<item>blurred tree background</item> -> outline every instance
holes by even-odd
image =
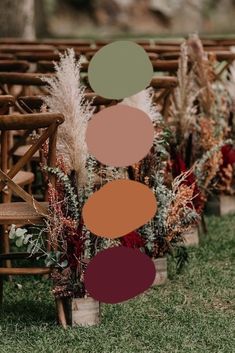
[[[33,38],[35,34],[39,37],[51,36],[56,37],[77,37],[106,35],[135,34],[164,35],[183,34],[195,31],[206,33],[230,33],[235,32],[235,24],[233,20],[235,15],[235,0],[19,0],[0,0],[0,36],[22,36],[29,38]]]

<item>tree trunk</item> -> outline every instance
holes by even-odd
[[[41,38],[50,36],[49,35],[49,33],[47,17],[45,6],[45,1],[41,0],[35,0],[35,25],[36,37]]]
[[[35,17],[34,0],[0,0],[0,37],[11,37],[29,39],[35,39]]]

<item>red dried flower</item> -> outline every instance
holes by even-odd
[[[202,212],[204,205],[204,198],[197,184],[196,179],[196,178],[193,172],[190,172],[186,177],[182,183],[188,186],[194,185],[194,191],[193,195],[194,197],[192,201],[196,211],[200,214]],[[173,161],[172,159],[172,174],[174,178],[178,176],[182,173],[188,172],[187,171],[186,165],[185,163],[179,154],[176,154]]]
[[[233,145],[225,144],[221,149],[222,154],[223,158],[223,164],[221,165],[221,169],[222,169],[226,168],[229,164],[231,165],[235,164],[235,148],[234,150]]]
[[[134,231],[130,233],[129,233],[121,238],[120,241],[121,241],[121,245],[132,248],[141,248],[145,246],[145,242],[143,238],[142,238],[138,232]]]

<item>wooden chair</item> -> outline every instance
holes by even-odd
[[[27,61],[19,60],[0,60],[0,71],[3,72],[24,72],[28,71],[29,67],[29,63]]]
[[[23,49],[26,52],[50,52],[55,50],[57,49],[53,46],[47,45],[29,45],[15,44],[11,44],[7,43],[9,44],[0,44],[0,53],[10,53],[14,54]]]
[[[170,98],[175,87],[177,86],[178,82],[176,77],[168,76],[156,76],[151,80],[150,85],[158,94],[155,100],[157,104],[161,104],[162,108],[162,112],[164,116],[167,114],[170,102]],[[96,106],[96,112],[103,106],[109,106],[117,103],[118,101],[113,100],[104,98],[99,96],[93,92],[89,90],[89,86],[84,98],[92,102],[92,104]],[[42,103],[42,99],[38,96],[22,96],[17,98],[19,103],[23,108],[28,106],[29,110],[40,109]],[[38,78],[38,74],[21,74],[22,82],[31,82],[35,84],[43,85],[44,83]],[[16,82],[12,80],[15,79],[19,80],[19,75],[15,76],[10,74],[0,74],[0,81],[6,79],[2,82]],[[176,68],[175,62],[173,67]],[[54,75],[52,74],[45,74],[48,75]]]
[[[85,93],[85,101],[90,101],[91,105],[95,107],[95,111],[93,112],[97,112],[100,111],[103,107],[107,107],[115,104],[119,102],[118,100],[107,99],[100,96],[92,92],[89,92]],[[42,107],[43,101],[42,96],[22,96],[17,98],[20,106],[24,107],[30,111],[40,111],[41,105]],[[15,156],[19,156],[21,155],[23,151],[25,151],[28,146],[22,146],[18,148],[17,149],[14,153]],[[33,159],[37,160],[39,156],[35,155]]]
[[[48,166],[54,166],[56,161],[56,137],[57,127],[65,120],[61,114],[43,113],[42,114],[8,115],[0,115],[1,147],[0,185],[0,191],[2,202],[0,205],[0,223],[1,229],[0,238],[0,242],[2,249],[2,253],[0,256],[1,265],[0,270],[0,302],[2,302],[3,294],[3,275],[23,275],[46,274],[50,273],[50,268],[35,268],[30,267],[24,268],[10,268],[5,266],[3,262],[10,259],[17,259],[21,258],[26,259],[29,254],[20,254],[8,253],[9,248],[8,244],[8,226],[12,224],[24,225],[27,224],[37,224],[41,223],[48,210],[48,203],[40,203],[36,200],[20,186],[16,182],[14,179],[23,167],[42,146],[48,139],[49,141]],[[8,153],[7,134],[12,130],[32,130],[34,129],[42,129],[41,135],[19,161],[8,170],[6,161]],[[5,196],[10,190],[20,197],[22,202],[5,202]],[[50,180],[55,186],[55,178],[51,176]]]
[[[157,76],[151,80],[151,87],[153,87],[156,92],[155,99],[155,103],[160,105],[161,107],[160,111],[163,117],[166,119],[168,118],[168,114],[171,102],[171,98],[174,90],[177,85],[178,85],[178,81],[176,77],[167,76],[163,77]]]
[[[23,187],[21,188],[27,187],[28,192],[31,192],[31,186],[34,180],[34,175],[32,172],[24,171],[20,171],[14,176],[13,180],[17,185]],[[12,154],[10,153],[4,153],[4,149],[9,149],[10,143],[10,136],[9,131],[2,139],[1,148],[0,146],[1,155],[0,162],[3,167],[4,165],[4,169],[8,171],[10,166]],[[14,105],[15,101],[14,97],[5,95],[6,96],[0,96],[0,114],[9,114],[9,108]],[[5,202],[9,202],[11,201],[12,193],[8,191],[8,192],[3,193],[2,197],[2,201]],[[5,239],[4,243],[5,245],[5,249],[7,252],[10,248],[8,239]],[[11,263],[7,259],[6,263],[7,267],[11,267]],[[3,148],[3,153],[2,151]]]
[[[13,96],[9,95],[5,95],[1,96],[0,94],[0,115],[7,114],[9,114],[9,111],[10,107],[14,106],[15,102],[15,98]],[[16,183],[21,186],[31,185],[34,179],[34,175],[30,172],[20,171],[15,178]],[[11,148],[7,156],[2,156],[5,160],[5,166],[6,164],[8,169],[10,165],[10,160],[12,156],[11,152],[12,148]],[[7,140],[8,145],[10,148],[10,137],[8,133]],[[0,150],[1,152],[1,147]]]

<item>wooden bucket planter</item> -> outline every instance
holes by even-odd
[[[197,225],[194,226],[182,234],[182,241],[183,239],[182,245],[186,246],[187,247],[194,246],[198,246],[199,244],[199,229]]]
[[[168,277],[167,272],[167,257],[163,257],[154,259],[153,260],[156,270],[156,274],[155,279],[152,285],[152,286],[156,286],[161,285],[166,283]]]
[[[100,303],[92,298],[88,297],[86,298],[67,298],[63,300],[65,315],[67,324],[73,327],[76,326],[91,326],[96,325],[100,323]]]
[[[213,195],[209,197],[206,206],[205,212],[209,215],[221,216],[229,214],[235,214],[235,195],[226,195],[220,194],[222,195]]]

